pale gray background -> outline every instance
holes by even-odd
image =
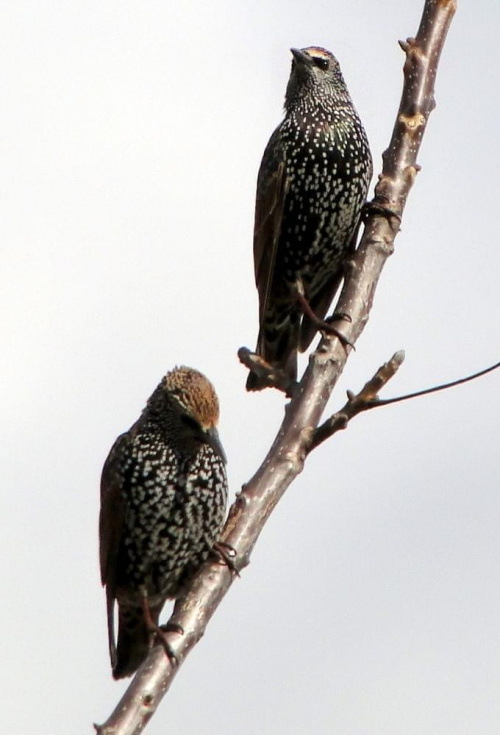
[[[97,526],[99,471],[114,438],[134,421],[163,373],[179,362],[201,368],[216,385],[222,405],[221,428],[233,494],[261,462],[282,417],[284,398],[276,392],[248,396],[236,348],[255,345],[258,303],[253,283],[252,236],[255,179],[263,148],[280,117],[292,46],[322,45],[336,52],[371,141],[376,172],[389,139],[401,91],[403,56],[396,41],[416,32],[424,0],[269,2],[71,1],[2,2],[0,24],[0,215],[2,243],[1,333],[2,357],[1,656],[2,731],[25,735],[91,733],[91,722],[105,720],[126,685],[111,680],[106,643],[104,597],[98,578]],[[457,390],[372,412],[317,451],[270,521],[241,580],[237,581],[149,728],[150,735],[309,735],[492,735],[500,732],[499,455],[498,373]],[[419,159],[422,169],[410,197],[396,251],[383,275],[372,316],[331,406],[341,406],[346,388],[358,389],[396,349],[405,348],[408,361],[384,395],[400,394],[465,375],[499,360],[498,284],[500,261],[498,235],[500,9],[497,0],[461,3],[444,51],[437,87],[437,102]]]

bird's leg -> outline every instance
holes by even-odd
[[[355,350],[354,344],[330,323],[334,321],[341,319],[352,321],[348,315],[339,313],[334,314],[326,320],[319,318],[314,312],[305,296],[303,285],[301,281],[297,280],[295,287],[295,295],[297,300],[300,305],[303,312],[319,330],[328,334],[332,334],[338,338],[344,347],[348,345]]]
[[[352,324],[352,318],[348,313],[344,312],[334,312],[331,316],[327,317],[324,321],[327,326],[328,326],[332,333],[336,335],[344,346],[344,348],[347,343],[353,350],[356,350],[354,343],[353,343],[344,336],[337,331],[332,325],[333,322],[342,320]],[[323,327],[319,327],[325,331]]]
[[[352,323],[352,319],[350,315],[348,313],[344,312],[334,312],[331,316],[326,318],[324,322],[330,323],[334,321],[341,320],[348,321],[346,322]]]
[[[212,548],[215,555],[226,564],[229,569],[239,577],[241,576],[236,566],[234,561],[237,555],[236,549],[230,545],[223,541],[215,541]]]
[[[184,630],[181,625],[176,623],[169,620],[166,624],[159,627],[162,632],[174,632],[180,635],[184,635]]]
[[[401,216],[400,214],[379,202],[374,199],[374,200],[365,203],[362,208],[361,217],[361,221],[365,222],[369,216],[381,216],[386,218],[389,222],[394,217],[400,225],[401,221]]]
[[[146,591],[142,589],[142,608],[145,622],[148,629],[152,634],[156,636],[163,647],[167,656],[173,665],[177,665],[178,661],[176,655],[171,646],[165,634],[168,632],[176,632],[182,635],[184,634],[184,630],[180,625],[167,623],[166,625],[161,627],[153,621]]]

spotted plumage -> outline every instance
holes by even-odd
[[[268,362],[285,371],[292,380],[296,378],[298,350],[305,351],[313,338],[317,327],[301,310],[296,297],[297,290],[301,290],[318,318],[324,319],[341,280],[346,257],[354,246],[361,211],[372,175],[372,160],[365,131],[353,105],[337,61],[331,53],[322,48],[311,47],[300,50],[292,48],[293,62],[285,98],[285,118],[273,134],[265,150],[258,177],[254,234],[255,277],[259,295],[259,333],[256,351]],[[264,381],[251,371],[247,383],[247,390],[258,390],[266,386]]]
[[[152,621],[156,626],[165,599],[178,597],[184,585],[209,554],[223,524],[227,498],[227,484],[224,453],[216,429],[219,414],[218,399],[210,382],[198,371],[180,366],[168,373],[153,393],[138,421],[116,440],[104,465],[101,484],[100,545],[101,579],[106,588],[110,655],[114,678],[131,675],[146,657],[151,644],[152,635],[144,614],[144,604],[148,606]],[[115,646],[114,625],[114,600],[118,603],[118,641]]]

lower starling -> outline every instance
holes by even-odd
[[[259,333],[256,352],[269,363],[285,372],[294,381],[297,373],[297,352],[306,350],[325,316],[342,279],[346,258],[354,248],[360,216],[372,175],[372,161],[366,134],[349,95],[337,59],[329,52],[317,46],[301,49],[292,49],[293,61],[285,99],[285,118],[273,134],[265,150],[258,176],[254,236],[255,277],[259,295]],[[247,390],[261,390],[267,383],[252,371],[247,380]],[[317,320],[304,313],[299,298],[311,308]]]
[[[219,415],[218,399],[211,383],[197,370],[180,366],[168,373],[153,393],[137,422],[116,440],[104,465],[101,484],[100,543],[101,580],[106,587],[109,645],[113,675],[116,679],[131,675],[147,656],[162,607],[167,598],[177,598],[188,580],[208,556],[221,529],[225,515],[227,496],[225,457],[216,428]],[[114,625],[114,600],[118,603],[118,641],[115,646]]]

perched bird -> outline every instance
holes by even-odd
[[[366,134],[351,100],[336,58],[327,50],[317,47],[291,49],[293,61],[285,98],[285,118],[273,133],[265,150],[258,175],[254,235],[255,278],[259,294],[259,333],[256,352],[269,363],[285,372],[294,381],[297,371],[297,352],[306,350],[318,329],[318,320],[323,321],[342,278],[346,257],[354,247],[362,207],[365,201],[372,174],[372,161]],[[266,386],[264,380],[251,371],[247,381],[247,390],[259,390]],[[304,303],[312,309],[315,315],[304,313]]]
[[[104,465],[101,483],[100,542],[101,581],[106,587],[109,645],[113,676],[117,679],[132,674],[147,656],[165,599],[178,597],[184,585],[209,554],[224,522],[227,497],[225,457],[216,428],[219,415],[218,399],[213,386],[200,372],[187,367],[179,367],[166,374],[149,399],[140,417],[130,429],[116,440]],[[114,600],[118,603],[118,641],[115,646],[114,623]]]

